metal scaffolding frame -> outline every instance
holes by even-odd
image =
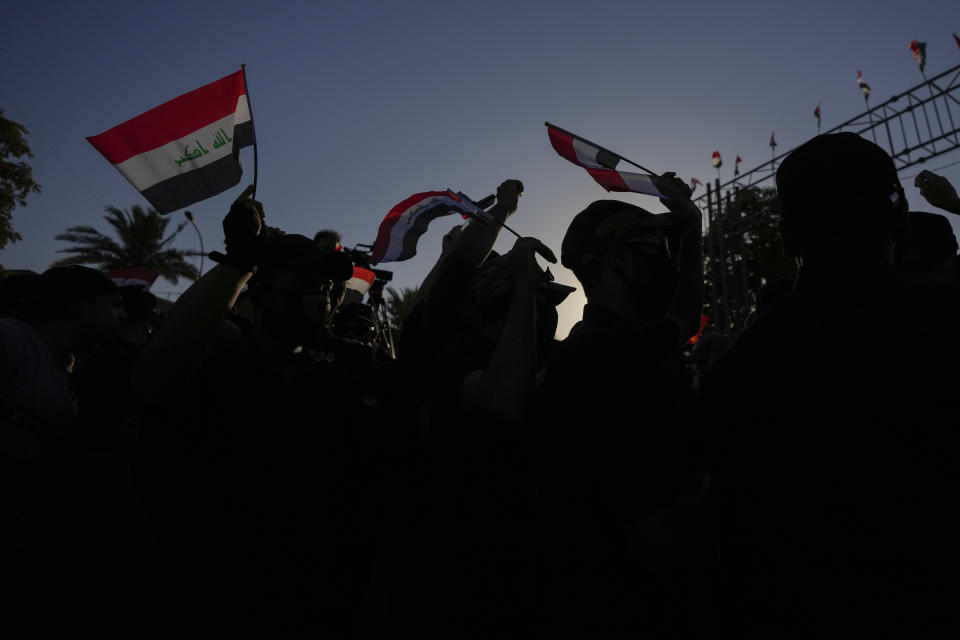
[[[851,131],[876,143],[889,153],[898,172],[960,148],[960,64],[925,81],[838,125],[825,133]],[[748,311],[753,305],[747,283],[748,270],[744,254],[745,235],[756,220],[756,215],[748,216],[742,213],[741,190],[760,185],[774,177],[779,162],[794,149],[790,149],[722,184],[717,178],[713,184],[707,183],[706,192],[693,200],[706,212],[705,250],[709,260],[709,276],[713,294],[710,301],[714,321],[719,331],[729,336],[735,336],[742,330]]]

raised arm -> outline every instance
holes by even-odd
[[[538,363],[536,324],[536,288],[539,271],[534,254],[538,253],[553,264],[557,261],[550,249],[534,238],[519,238],[507,256],[509,268],[515,284],[505,323],[493,354],[486,368],[472,372],[462,381],[460,396],[462,406],[469,413],[480,412],[503,424],[521,424],[528,416],[529,405],[532,400]]]
[[[699,328],[703,302],[702,215],[699,209],[690,199],[691,189],[671,172],[662,175],[656,182],[662,193],[670,196],[661,200],[671,211],[664,215],[683,227],[679,258],[679,276],[676,289],[667,314],[676,323],[680,338],[685,340],[695,335]]]
[[[945,177],[923,170],[915,177],[915,186],[920,189],[921,194],[931,205],[955,214],[960,214],[960,200],[955,189]]]
[[[222,327],[242,288],[255,271],[257,240],[262,233],[264,216],[262,205],[251,198],[252,191],[248,188],[233,205],[223,222],[227,255],[220,258],[221,263],[195,282],[178,300],[170,312],[170,316],[146,345],[132,371],[132,386],[140,399],[152,406],[158,406],[169,400],[170,396],[185,388],[201,364],[209,346]]]
[[[485,223],[474,220],[470,220],[449,246],[441,255],[437,262],[420,285],[419,300],[426,300],[439,272],[452,260],[463,261],[478,267],[484,261],[495,243],[502,226],[495,222]],[[496,220],[503,223],[516,211],[518,200],[523,190],[523,184],[518,180],[511,179],[503,182],[497,189],[497,203],[488,211]]]

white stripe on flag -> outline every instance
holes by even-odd
[[[648,175],[618,171],[618,173],[631,191],[638,192],[659,197],[665,197],[657,188],[653,181],[652,177]]]
[[[389,245],[389,249],[381,260],[381,262],[395,261],[397,257],[401,254],[404,245],[403,241],[407,231],[413,226],[416,219],[421,212],[429,209],[444,200],[448,200],[449,196],[432,196],[432,197],[422,200],[403,213],[391,230]]]
[[[608,168],[597,163],[596,158],[598,152],[597,148],[589,144],[578,138],[574,137],[572,141],[572,146],[577,156],[579,162],[586,166],[593,168]]]
[[[180,139],[132,157],[115,166],[139,192],[162,181],[203,167],[232,154],[235,142],[228,142],[217,148],[212,146],[221,128],[229,137],[233,137],[235,126],[250,120],[250,114],[245,94],[241,95],[238,100],[236,112],[218,120]],[[186,153],[201,152],[200,157],[183,161]],[[199,151],[198,143],[206,152]]]

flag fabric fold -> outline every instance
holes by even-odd
[[[489,218],[488,214],[474,204],[450,191],[433,191],[414,194],[396,205],[389,211],[380,226],[370,260],[372,264],[407,260],[415,255],[417,242],[426,230],[430,222],[439,217],[455,213],[468,217]]]
[[[858,85],[863,93],[865,97],[869,97],[871,90],[870,86],[862,79],[862,74],[859,69],[857,72],[857,81]]]
[[[141,267],[120,269],[107,272],[106,275],[119,287],[136,287],[148,291],[159,276],[158,272]]]
[[[665,198],[654,183],[654,176],[644,174],[622,171],[616,169],[622,157],[574,135],[548,124],[548,135],[554,150],[562,157],[586,170],[591,177],[607,191],[634,192]]]
[[[216,195],[237,184],[243,174],[239,160],[239,149],[255,144],[253,124],[242,70],[221,79],[180,96],[95,136],[86,138],[151,204],[160,214],[167,214],[199,201]]]
[[[377,275],[373,271],[362,267],[354,266],[353,271],[353,276],[345,284],[346,289],[357,292],[362,298],[369,290]]]
[[[909,47],[919,67],[919,70],[923,73],[926,61],[926,55],[925,51],[926,47],[926,43],[918,41],[915,39],[910,42]]]

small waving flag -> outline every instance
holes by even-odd
[[[361,297],[367,293],[376,277],[376,275],[373,271],[362,267],[353,266],[353,276],[345,284],[346,288],[359,293]]]
[[[119,287],[136,287],[147,292],[159,276],[158,272],[148,269],[140,267],[133,268],[119,269],[107,272],[106,275]]]
[[[220,193],[237,184],[242,174],[239,158],[240,148],[255,144],[253,124],[248,101],[243,70],[182,95],[112,128],[105,132],[87,139],[151,204],[160,214],[167,214]]]
[[[909,48],[912,52],[922,74],[923,73],[926,61],[926,55],[925,51],[926,47],[926,43],[918,41],[915,39],[910,42]]]
[[[715,150],[712,155],[712,159],[711,162],[713,167],[718,168],[722,167],[722,160],[720,152],[717,150]]]
[[[394,206],[388,213],[380,226],[370,259],[371,263],[391,262],[407,260],[416,254],[416,244],[425,231],[430,222],[439,217],[455,213],[470,217],[490,217],[487,213],[472,203],[447,190],[417,193]]]
[[[775,148],[777,145],[777,143],[775,139],[775,132],[773,131],[772,130],[770,138],[769,145],[771,148]]]
[[[818,104],[814,111],[814,116],[816,117],[818,122],[818,126],[820,125],[821,117],[821,107],[822,101],[817,103]]]
[[[690,179],[690,185],[691,191],[694,191],[698,185],[703,185],[701,184],[703,183],[696,178],[694,177]]]
[[[865,97],[869,97],[871,90],[869,85],[862,79],[862,75],[860,70],[857,70],[857,81],[858,85],[863,93]]]
[[[739,175],[739,165],[742,161],[742,158],[738,155],[737,154],[735,161],[735,168],[734,175]]]
[[[584,168],[595,181],[608,191],[641,193],[660,197],[664,197],[653,181],[654,176],[617,170],[616,168],[623,158],[576,135],[547,123],[548,135],[552,146],[559,155],[574,164]]]
[[[956,33],[952,33],[953,37],[958,47],[960,47],[960,38]]]

